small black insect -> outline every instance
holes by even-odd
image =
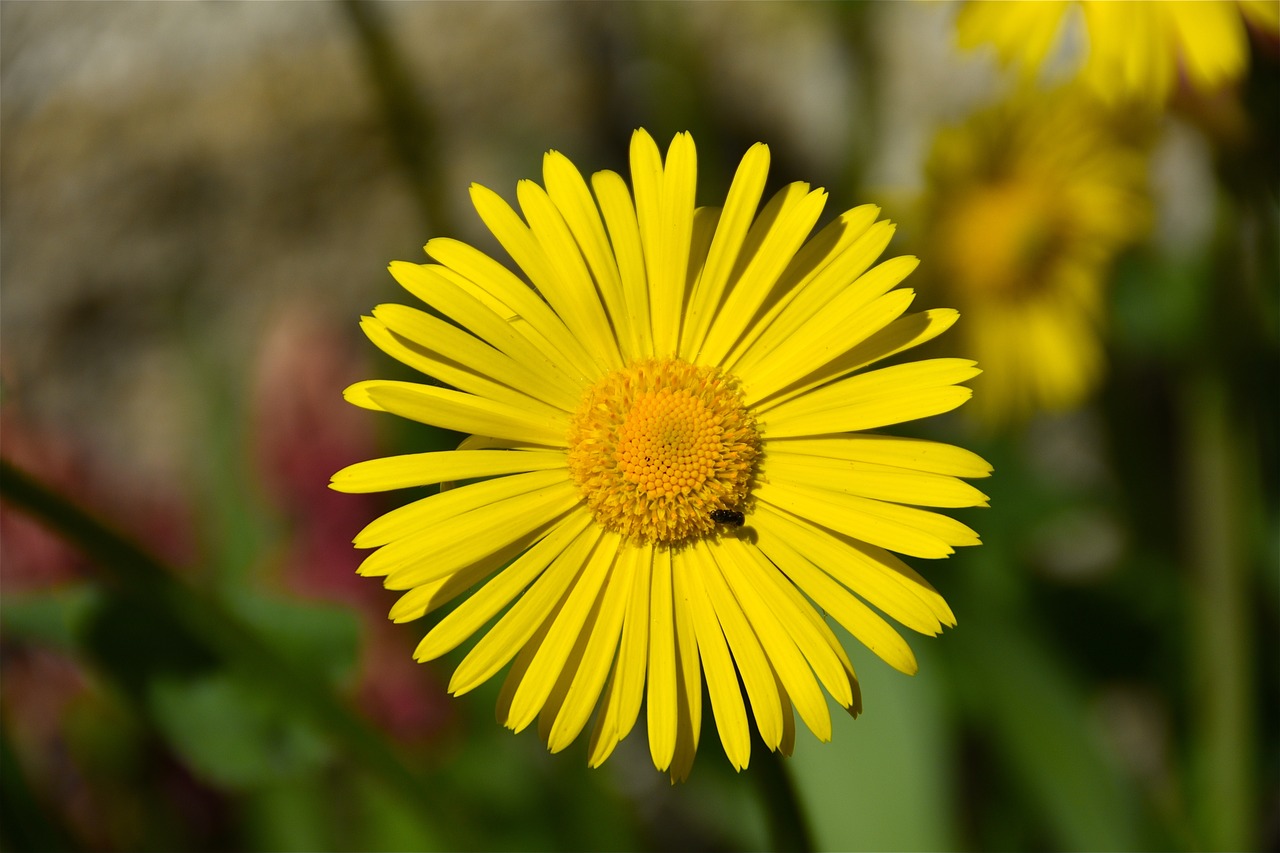
[[[740,527],[744,524],[745,518],[744,514],[740,511],[724,509],[711,510],[710,516],[711,520],[719,524],[735,527]]]

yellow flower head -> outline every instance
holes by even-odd
[[[1115,121],[1075,89],[1041,94],[1026,93],[939,133],[928,158],[923,241],[937,253],[931,272],[946,295],[964,312],[966,344],[984,366],[975,402],[976,413],[993,424],[1020,419],[1038,410],[1061,410],[1078,405],[1095,389],[1103,373],[1102,323],[1105,279],[1115,254],[1146,231],[1149,214],[1145,190],[1145,157],[1142,147],[1119,130]]]
[[[1002,64],[1019,66],[1028,73],[1040,68],[1057,47],[1067,26],[1083,24],[1084,36],[1079,72],[1081,79],[1106,101],[1137,100],[1163,106],[1181,76],[1192,89],[1211,92],[1243,77],[1248,63],[1247,23],[1273,35],[1280,31],[1280,4],[1272,0],[1182,0],[1178,2],[1135,2],[1131,0],[1041,0],[1037,2],[997,2],[993,0],[971,0],[960,10],[957,20],[957,41],[965,49],[990,42]]]
[[[599,171],[588,184],[565,156],[551,151],[544,159],[545,188],[527,180],[518,185],[519,214],[492,191],[473,185],[475,209],[529,282],[467,244],[438,238],[425,245],[432,264],[392,263],[392,276],[433,311],[382,304],[362,324],[374,344],[435,382],[367,381],[346,390],[353,404],[469,434],[459,449],[368,461],[334,474],[335,490],[366,492],[468,480],[379,517],[356,537],[357,547],[376,548],[359,569],[403,593],[390,617],[405,622],[463,598],[426,636],[415,653],[421,662],[438,658],[493,623],[462,659],[448,689],[464,694],[510,664],[499,700],[499,719],[517,732],[534,721],[552,752],[568,747],[595,714],[587,760],[598,766],[631,730],[645,702],[650,752],[656,767],[684,779],[692,765],[701,728],[703,678],[724,750],[735,767],[746,767],[750,749],[747,707],[769,749],[792,750],[795,712],[821,740],[831,737],[826,691],[855,715],[862,705],[852,663],[822,615],[827,613],[884,660],[908,674],[917,668],[911,650],[881,614],[931,636],[955,621],[944,599],[892,552],[937,559],[979,539],[969,527],[923,507],[985,506],[985,496],[958,478],[988,476],[988,464],[955,446],[863,432],[952,410],[971,395],[960,383],[978,373],[971,360],[937,359],[866,369],[949,328],[958,315],[949,309],[906,314],[913,292],[895,288],[917,263],[908,257],[873,265],[894,230],[870,205],[848,211],[807,242],[827,195],[796,182],[760,207],[769,161],[768,148],[757,144],[744,156],[723,207],[695,208],[696,156],[690,135],[677,134],[664,160],[648,133],[637,131],[631,145],[632,192],[619,174]]]

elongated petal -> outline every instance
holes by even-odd
[[[731,546],[710,549],[719,570],[759,641],[778,680],[778,685],[785,686],[787,699],[780,703],[782,711],[789,710],[790,700],[794,699],[803,719],[820,740],[830,740],[831,726],[826,700],[810,668],[793,637],[793,631],[802,630],[801,626],[792,627],[783,623],[773,605],[761,593],[753,577],[754,561]],[[782,740],[786,738],[787,724],[783,720]]]
[[[441,368],[464,368],[476,376],[485,377],[520,392],[520,399],[532,397],[536,405],[545,405],[571,412],[576,408],[579,396],[565,374],[553,367],[542,351],[521,344],[528,343],[519,336],[498,336],[516,352],[514,357],[450,324],[419,310],[395,304],[377,306],[373,315],[400,343],[399,351],[389,354],[418,369],[418,365],[404,359],[405,349],[410,356],[428,360],[432,368],[424,372],[460,389],[480,393],[441,373]]]
[[[619,266],[612,250],[600,212],[582,175],[569,159],[558,152],[552,151],[545,156],[543,169],[547,193],[561,215],[580,249],[603,300],[612,327],[615,331],[624,361],[630,361],[641,356],[628,329],[630,322]]]
[[[840,460],[772,451],[766,463],[765,476],[777,481],[831,490],[884,501],[930,507],[954,507],[987,506],[987,498],[978,490],[956,478],[867,462]]]
[[[480,509],[454,518],[449,523],[449,536],[425,535],[384,546],[384,550],[395,549],[404,551],[404,559],[396,561],[386,573],[384,586],[389,589],[407,589],[445,576],[527,535],[533,535],[580,503],[580,497],[570,483],[563,483],[513,498],[491,508]],[[506,517],[503,524],[495,528],[492,518],[494,513],[503,513]]]
[[[820,459],[843,460],[896,467],[908,470],[965,478],[980,478],[990,476],[992,466],[976,454],[958,447],[929,440],[872,434],[861,434],[833,437],[787,439],[771,443],[771,452],[812,456]]]
[[[701,579],[748,695],[756,725],[764,743],[771,751],[776,751],[782,740],[784,726],[781,701],[769,661],[753,628],[725,580],[708,547],[704,544],[690,549],[690,560],[701,567]]]
[[[652,546],[632,544],[623,548],[619,558],[632,563],[632,587],[629,593],[619,650],[613,673],[598,715],[589,746],[589,766],[598,767],[607,759],[619,741],[630,732],[636,720],[642,703],[647,669],[650,608],[651,572],[654,556]]]
[[[651,633],[648,648],[647,713],[648,739],[652,759],[658,770],[665,770],[671,766],[675,754],[679,724],[677,697],[677,663],[676,630],[669,630],[673,625],[678,631],[678,622],[675,613],[671,550],[659,549],[655,552],[651,579],[650,614]]]
[[[452,650],[478,631],[528,587],[582,535],[590,520],[589,514],[584,511],[569,516],[536,544],[526,550],[505,569],[441,620],[423,639],[415,652],[415,658],[420,661],[432,660]]]
[[[903,314],[915,296],[911,290],[899,289],[879,297],[869,304],[850,305],[850,300],[835,300],[799,328],[794,335],[778,345],[768,360],[745,374],[750,377],[750,403],[754,403],[823,366],[883,329]],[[900,280],[916,263],[915,258],[901,258],[878,266],[874,272],[883,271],[882,275]]]
[[[852,593],[787,543],[785,536],[768,536],[762,545],[771,558],[806,595],[869,649],[895,668],[907,674],[914,674],[917,669],[916,659],[901,635]]]
[[[584,623],[595,604],[612,571],[619,541],[617,534],[606,533],[602,535],[581,574],[572,587],[560,612],[530,665],[512,700],[507,725],[515,731],[520,731],[530,723],[542,708],[574,645],[582,632]]]
[[[927,311],[901,317],[848,351],[823,365],[808,375],[773,394],[760,405],[778,405],[827,385],[850,374],[911,348],[924,344],[949,329],[960,316],[953,309],[931,309]]]
[[[721,545],[736,556],[736,564],[744,577],[777,615],[825,688],[842,707],[849,707],[853,696],[846,672],[851,667],[839,642],[822,617],[760,548],[745,546],[735,539],[727,539]],[[826,725],[823,732],[814,727],[815,735],[830,737],[830,727]]]
[[[429,485],[449,481],[523,472],[567,468],[567,460],[564,451],[532,451],[483,450],[479,451],[446,451],[402,455],[367,461],[349,466],[332,475],[331,489],[349,493],[366,493]]]
[[[734,177],[713,238],[702,274],[693,290],[680,351],[687,357],[699,351],[722,300],[732,272],[761,199],[768,171],[770,158],[767,146],[757,143],[748,150],[739,165]]]
[[[676,559],[672,557],[672,572],[675,638],[676,676],[676,733],[674,751],[668,770],[673,781],[684,781],[690,772],[699,742],[702,725],[702,685],[703,681],[695,622],[689,597],[683,581],[677,580]]]
[[[616,172],[602,171],[593,175],[592,184],[606,224],[621,278],[624,309],[627,320],[621,327],[632,340],[631,350],[633,359],[651,357],[654,353],[648,293],[647,270],[635,209],[624,180]]]
[[[549,566],[484,637],[474,646],[455,670],[448,686],[449,692],[456,695],[470,691],[489,678],[532,642],[532,638],[557,614],[566,592],[584,569],[584,564],[602,533],[589,525]]]
[[[477,185],[473,185],[471,195],[477,211],[486,225],[564,323],[571,333],[583,343],[593,362],[593,373],[597,374],[616,365],[618,356],[616,346],[604,342],[601,329],[590,321],[599,309],[599,304],[588,306],[596,297],[574,289],[572,284],[559,276],[534,232],[499,195]],[[591,344],[599,344],[603,348],[597,352],[592,352]],[[525,181],[518,186],[533,188],[533,183]],[[531,190],[520,191],[529,199]]]
[[[806,558],[893,619],[920,633],[935,635],[941,631],[943,625],[953,625],[956,621],[945,601],[916,575],[887,553],[763,505],[752,517],[759,518],[757,524],[762,551],[771,555],[772,542],[781,542],[793,550],[804,554]]]
[[[954,553],[954,546],[975,545],[980,544],[976,533],[961,523],[941,514],[829,490],[811,488],[791,483],[764,483],[756,490],[756,498],[762,502],[780,508],[800,517],[820,520],[824,526],[874,545],[907,555],[929,558],[942,558]]]
[[[609,673],[619,641],[635,571],[634,559],[617,559],[603,591],[597,619],[589,634],[585,651],[577,668],[570,687],[547,737],[548,747],[552,753],[562,751],[580,734],[596,704]]]
[[[554,469],[507,476],[472,484],[429,496],[391,511],[367,525],[355,538],[354,543],[357,548],[369,548],[387,544],[403,537],[426,530],[432,525],[446,523],[453,517],[508,498],[553,486],[564,481],[564,475],[560,471]]]
[[[740,341],[746,329],[777,284],[780,277],[812,230],[826,202],[827,194],[823,190],[808,191],[808,184],[792,184],[777,195],[782,199],[775,214],[769,205],[748,234],[742,254],[749,259],[733,286],[731,298],[726,301],[724,310],[715,315],[705,340],[695,357],[698,364],[719,364]]]
[[[435,238],[425,245],[427,253],[456,274],[460,285],[470,284],[468,291],[477,298],[486,299],[494,312],[510,325],[512,331],[529,341],[555,363],[565,365],[563,369],[567,376],[582,387],[594,380],[598,370],[596,362],[543,299],[524,282],[501,264],[469,245],[449,238]]]
[[[678,552],[673,563],[676,599],[688,608],[696,637],[697,649],[701,661],[718,733],[727,757],[736,769],[742,770],[749,764],[750,740],[745,708],[734,665],[722,630],[697,567],[686,552]]]
[[[385,411],[422,423],[462,432],[539,442],[550,447],[564,447],[569,426],[567,413],[546,411],[535,413],[508,403],[502,403],[476,395],[425,385],[389,380],[369,380],[359,384],[360,390]]]
[[[529,288],[491,259],[487,265],[476,262],[459,264],[465,269],[486,277],[488,289],[445,265],[392,262],[389,268],[393,276],[409,293],[520,364],[544,377],[534,387],[540,390],[542,399],[557,400],[553,387],[560,386],[571,392],[583,388],[587,383],[571,346],[567,356],[543,330],[562,341],[568,338],[567,332],[541,301],[543,313],[539,327],[530,323],[502,300],[491,295],[492,290],[507,299],[523,291],[525,296],[531,296]],[[429,344],[435,341],[438,323],[419,321],[404,333]],[[475,250],[462,244],[446,242],[439,250],[444,256],[471,259]],[[407,323],[409,318],[404,313],[396,316]]]
[[[848,378],[762,412],[762,432],[768,439],[871,429],[939,414],[952,410],[973,396],[970,390],[958,384],[980,373],[972,361],[961,359],[932,359],[884,368]]]
[[[680,327],[686,304],[687,272],[694,217],[696,186],[696,158],[692,137],[686,132],[675,136],[669,148],[662,179],[661,205],[657,230],[656,263],[650,265],[650,302],[654,333],[655,352],[661,355],[674,355],[678,350]]]
[[[846,259],[850,247],[863,238],[874,222],[880,209],[872,205],[863,205],[842,214],[826,226],[800,249],[780,278],[778,285],[767,299],[763,316],[748,329],[725,360],[723,366],[734,371],[749,368],[759,350],[766,351],[778,341],[786,339],[786,333],[772,332],[775,338],[763,347],[755,347],[761,337],[780,324],[782,316],[795,317],[795,323],[802,322],[819,310],[837,293],[846,289],[867,267],[852,268]]]
[[[546,279],[531,278],[571,329],[577,329],[591,352],[609,367],[615,369],[622,365],[622,359],[599,292],[571,230],[545,190],[531,181],[521,181],[518,188],[518,196],[532,235],[541,249],[549,272]]]

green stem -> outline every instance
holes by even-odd
[[[463,827],[469,826],[454,798],[438,786],[430,786],[403,763],[377,732],[343,705],[319,677],[285,660],[249,626],[215,599],[189,585],[161,561],[9,463],[0,458],[0,497],[41,521],[96,562],[109,586],[122,590],[172,614],[179,624],[219,655],[225,665],[252,678],[261,689],[273,695],[302,717],[308,717],[391,791],[398,792],[412,808],[432,817],[432,826],[456,844],[465,845]]]
[[[1193,711],[1192,798],[1202,849],[1224,850],[1249,849],[1254,845],[1250,829],[1255,811],[1251,778],[1252,716],[1250,712],[1251,681],[1248,655],[1249,611],[1246,602],[1246,558],[1242,548],[1243,474],[1240,452],[1241,437],[1233,432],[1224,388],[1209,375],[1188,381],[1183,414],[1187,429],[1188,493],[1186,515],[1192,598],[1190,603]]]
[[[439,137],[433,120],[415,91],[412,75],[403,62],[374,3],[363,0],[344,0],[342,6],[362,53],[375,94],[382,111],[384,123],[390,134],[393,151],[403,170],[413,196],[428,224],[437,233],[454,233],[451,218],[439,190],[443,181],[443,169],[440,162]]]
[[[770,835],[770,850],[791,853],[807,853],[814,848],[807,821],[790,773],[781,754],[770,750],[757,740],[753,752],[760,756],[751,765],[750,775],[755,779],[767,818]]]

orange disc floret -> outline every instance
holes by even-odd
[[[746,499],[759,451],[759,434],[734,379],[715,368],[696,366],[678,359],[641,360],[605,376],[587,391],[570,427],[568,455],[571,475],[600,524],[629,538],[672,546],[716,531],[710,512],[739,507]]]

